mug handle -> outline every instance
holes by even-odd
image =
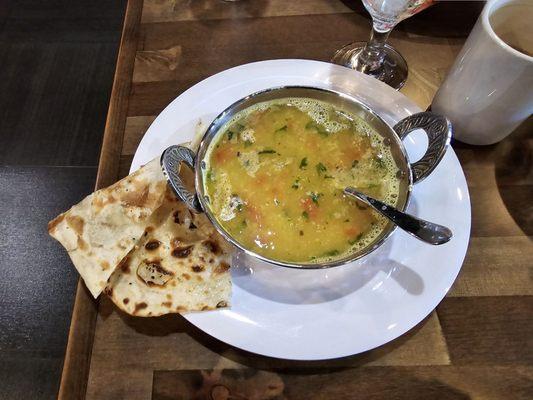
[[[179,175],[179,169],[182,161],[194,171],[195,170],[194,165],[195,153],[187,147],[177,145],[173,145],[163,151],[160,161],[163,172],[166,177],[168,182],[176,195],[185,203],[190,210],[196,213],[202,213],[203,211],[200,202],[196,193],[191,193],[184,185]]]
[[[451,123],[446,117],[429,112],[421,112],[409,116],[403,119],[399,122],[393,128],[398,136],[403,141],[408,134],[417,129],[423,129],[428,138],[428,147],[423,157],[410,165],[413,172],[413,183],[419,182],[426,178],[436,167],[442,159],[451,140],[453,130]]]

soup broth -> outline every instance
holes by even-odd
[[[375,132],[361,119],[320,101],[303,98],[288,98],[257,104],[236,114],[219,132],[210,147],[203,179],[208,205],[222,227],[244,247],[271,259],[296,263],[324,262],[342,258],[367,246],[382,232],[387,223],[383,218],[365,205],[344,195],[342,190],[350,185],[365,193],[393,205],[397,202],[399,187],[398,170],[388,146],[384,145],[382,137]]]

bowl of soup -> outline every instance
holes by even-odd
[[[446,118],[428,112],[411,115],[392,127],[371,109],[356,99],[341,93],[312,87],[278,87],[252,94],[234,103],[216,117],[206,131],[196,154],[185,146],[170,146],[161,157],[162,166],[175,193],[195,212],[204,212],[223,237],[249,255],[277,265],[302,268],[324,268],[343,264],[365,256],[379,247],[394,231],[395,226],[373,210],[343,193],[344,188],[351,186],[402,211],[408,207],[413,185],[430,174],[443,157],[451,137],[451,125]],[[411,163],[401,141],[414,129],[423,129],[428,137],[428,150],[418,162]],[[195,191],[188,190],[180,180],[177,165],[183,162],[195,170]]]

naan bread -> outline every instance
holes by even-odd
[[[231,255],[229,246],[218,234],[205,215],[191,213],[183,202],[179,201],[168,188],[163,205],[151,217],[145,233],[141,240],[127,256],[111,277],[105,291],[118,307],[129,314],[143,317],[191,311],[201,311],[229,306],[231,291],[231,280],[229,271]]]
[[[159,159],[154,159],[140,169],[109,187],[95,192],[66,212],[57,217],[48,224],[48,233],[63,245],[92,295],[96,298],[106,286],[109,278],[122,259],[126,256],[139,240],[145,231],[149,217],[162,203],[165,197],[167,185],[159,163]]]

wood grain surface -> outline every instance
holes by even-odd
[[[471,240],[466,260],[455,284],[435,311],[407,334],[379,348],[363,354],[330,361],[300,362],[267,358],[241,351],[204,334],[179,315],[139,319],[123,314],[104,297],[97,306],[97,315],[79,307],[74,310],[69,348],[62,385],[61,398],[114,399],[339,399],[352,398],[393,399],[524,399],[533,397],[532,313],[533,307],[533,210],[531,204],[533,181],[531,151],[533,146],[531,119],[505,140],[494,146],[477,147],[453,143],[467,178],[473,210]],[[99,171],[101,185],[126,175],[139,141],[157,115],[173,99],[189,87],[214,73],[244,63],[275,58],[306,58],[328,61],[336,49],[351,41],[368,37],[370,21],[357,1],[315,0],[292,2],[259,0],[229,3],[216,0],[187,0],[131,0],[128,9]],[[459,51],[480,10],[480,4],[452,2],[456,4],[439,4],[398,27],[389,39],[407,59],[411,74],[402,92],[423,108],[427,108]],[[69,361],[81,356],[90,361],[89,369]],[[76,344],[94,336],[91,346]],[[78,289],[78,297],[84,296],[84,290]],[[95,317],[95,323],[82,323]]]

